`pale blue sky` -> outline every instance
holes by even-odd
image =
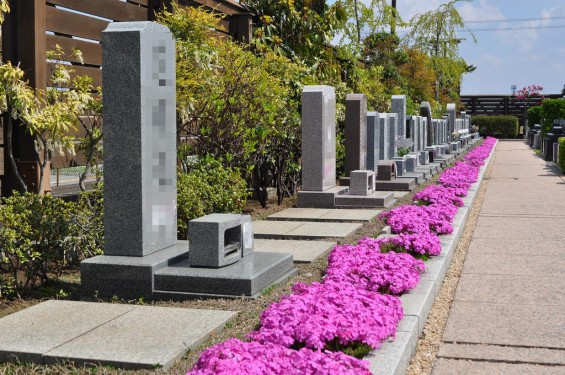
[[[460,46],[460,53],[467,62],[478,67],[476,71],[465,76],[462,88],[462,94],[511,94],[511,85],[516,84],[518,89],[531,84],[541,85],[544,89],[542,93],[553,94],[560,93],[565,83],[565,0],[476,0],[469,2],[460,2],[457,8],[470,29],[510,29],[512,30],[475,31],[478,41],[475,45],[469,37]],[[440,4],[448,2],[440,0],[397,0],[397,8],[402,18],[408,20],[415,14],[438,8]],[[467,33],[460,33],[460,37],[466,37]],[[483,22],[489,20],[498,20],[498,22]]]

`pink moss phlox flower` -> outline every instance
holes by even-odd
[[[295,350],[289,349],[272,343],[244,342],[237,339],[230,339],[224,342],[211,347],[204,351],[191,371],[186,375],[231,375],[235,374],[258,375],[270,374],[275,375],[331,375],[335,374],[354,375],[371,375],[367,361],[357,359],[339,352],[328,352],[316,351],[306,348]]]
[[[327,272],[325,280],[337,282],[347,282],[364,289],[376,292],[385,292],[397,295],[416,287],[420,279],[420,275],[425,269],[425,264],[420,260],[416,259],[408,254],[388,253],[384,254],[380,252],[379,244],[380,239],[365,237],[356,246],[350,245],[336,246],[329,255]]]
[[[464,203],[462,199],[458,195],[456,189],[447,188],[443,186],[437,185],[430,185],[421,191],[415,194],[413,198],[416,202],[427,205],[431,203],[444,205],[448,205],[450,204],[458,207],[462,207]]]
[[[284,297],[278,302],[271,304],[260,316],[261,327],[247,336],[253,340],[263,343],[269,342],[286,347],[299,343],[314,349],[323,349],[326,343],[336,339],[343,345],[355,342],[365,343],[373,348],[378,348],[385,339],[395,335],[397,325],[403,315],[401,300],[397,297],[378,293],[359,288],[347,282],[340,282],[325,281],[321,283],[314,283],[310,285],[298,283],[293,286],[293,294]]]
[[[434,204],[428,206],[406,205],[400,206],[389,211],[380,214],[380,218],[385,219],[386,223],[391,226],[392,232],[396,234],[405,233],[411,233],[413,234],[430,232],[430,230],[440,234],[451,233],[453,229],[450,223],[457,210],[456,206],[448,205],[445,206]]]
[[[405,252],[413,254],[414,253],[431,256],[435,256],[441,254],[441,242],[437,234],[430,232],[423,232],[416,234],[402,233],[397,236],[391,237],[383,237],[376,239],[379,245],[386,244],[391,244],[403,248]]]
[[[423,208],[423,206],[411,205],[402,205],[391,210],[382,212],[379,216],[379,218],[384,219],[387,224],[391,226],[392,232],[397,234],[402,233],[420,233],[429,231],[429,214]]]

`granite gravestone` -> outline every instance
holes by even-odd
[[[398,128],[398,115],[395,113],[388,113],[387,116],[389,119],[389,131],[388,135],[389,137],[389,141],[388,155],[386,160],[390,160],[397,155],[397,147],[396,142],[398,138],[397,130]]]
[[[105,254],[84,260],[81,264],[81,285],[83,298],[112,298],[183,299],[198,296],[255,296],[264,288],[295,273],[291,254],[273,253],[254,253],[250,217],[237,214],[239,224],[236,229],[226,226],[212,233],[199,233],[199,238],[191,238],[191,242],[206,241],[210,243],[218,242],[218,246],[202,255],[196,250],[196,258],[204,259],[205,266],[219,269],[191,267],[188,261],[189,249],[187,241],[177,241],[176,200],[176,158],[175,47],[173,37],[167,27],[151,22],[110,23],[102,34],[105,135]]]
[[[455,103],[448,103],[447,105],[448,125],[447,131],[448,137],[445,142],[447,142],[451,139],[452,133],[456,132],[455,131],[456,113],[456,108]]]
[[[392,112],[397,114],[398,116],[397,132],[397,136],[407,137],[406,130],[406,95],[393,95],[391,102]]]
[[[149,22],[110,23],[102,35],[104,72],[103,76],[104,140],[104,201],[105,255],[144,256],[174,245],[177,239],[176,204],[176,76],[174,59],[166,58],[175,54],[175,45],[171,34],[165,26]]]
[[[367,112],[367,169],[370,170],[375,171],[378,163],[379,157],[380,131],[379,130],[379,112]]]
[[[346,99],[345,126],[345,176],[349,176],[351,171],[358,170],[365,170],[367,157],[367,97],[363,94],[347,94]]]
[[[336,139],[335,118],[336,112],[334,87],[328,86],[305,86],[302,95],[302,180],[303,190],[310,191],[324,191],[336,185]]]
[[[433,127],[432,124],[432,114],[431,107],[429,102],[422,102],[420,106],[420,115],[426,118],[427,120],[427,141],[426,146],[431,146],[435,144]]]
[[[391,146],[390,141],[389,133],[390,131],[390,126],[389,117],[387,113],[379,113],[379,160],[389,160],[390,148],[394,146],[394,142]]]

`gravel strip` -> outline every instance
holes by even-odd
[[[483,181],[476,195],[476,199],[472,207],[462,235],[459,241],[448,272],[437,297],[430,312],[423,331],[418,340],[416,351],[406,372],[407,375],[430,375],[437,355],[448,318],[451,306],[463,268],[464,263],[474,230],[481,208],[488,184],[488,178],[491,173],[493,163],[491,163],[485,172]]]

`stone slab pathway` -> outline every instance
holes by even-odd
[[[316,222],[294,221],[285,221],[259,220],[253,222],[253,231],[255,239],[309,239],[344,238],[353,233],[363,226],[359,223]]]
[[[197,346],[212,334],[221,330],[225,324],[235,318],[237,312],[148,306],[49,300],[0,319],[0,361],[4,362],[17,360],[42,364],[49,364],[57,362],[72,361],[78,365],[87,364],[100,364],[129,369],[152,368],[168,368],[184,355],[191,348]]]
[[[281,240],[257,239],[254,242],[255,251],[262,252],[276,252],[291,253],[293,256],[293,263],[310,263],[327,254],[338,243],[329,241],[317,241],[295,240]]]
[[[369,209],[329,209],[307,208],[289,208],[271,215],[266,220],[280,220],[303,221],[337,222],[367,222],[375,218],[383,210]]]
[[[432,374],[565,374],[565,178],[557,175],[522,141],[499,141],[494,155],[492,172],[461,276]]]

